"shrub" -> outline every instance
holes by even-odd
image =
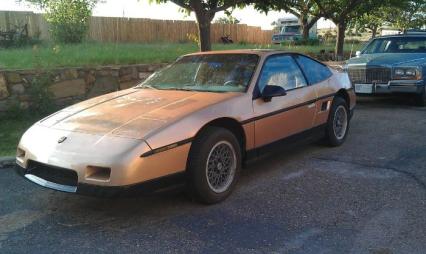
[[[50,73],[45,75],[39,75],[33,78],[29,87],[28,92],[30,97],[31,103],[29,110],[40,115],[46,115],[52,113],[56,108],[53,98],[53,96],[49,89],[50,84],[52,79]]]
[[[188,33],[187,36],[188,41],[192,43],[194,43],[198,45],[200,44],[200,42],[199,38],[197,34]]]
[[[21,106],[18,100],[11,101],[8,105],[7,111],[4,113],[0,114],[0,121],[6,121],[12,119],[22,119],[28,117],[28,111],[25,110],[21,108]]]
[[[51,27],[50,30],[52,38],[57,42],[64,43],[80,43],[84,39],[89,27],[89,19],[91,15],[91,11],[96,1],[94,0],[50,0],[45,3],[47,12],[46,17]]]
[[[40,74],[31,79],[28,89],[29,105],[23,106],[21,102],[17,99],[9,102],[7,111],[3,114],[0,114],[0,120],[19,120],[31,118],[42,118],[52,113],[58,109],[58,108],[54,101],[53,96],[49,89],[52,79],[52,74]]]
[[[323,38],[326,42],[330,42],[328,43],[333,42],[333,44],[336,40],[336,36],[337,38],[336,34],[333,33],[329,30],[328,29],[324,35],[323,34]]]
[[[295,41],[295,45],[307,45],[312,46],[319,45],[320,42],[319,39],[314,38],[310,38],[306,40],[302,39]]]

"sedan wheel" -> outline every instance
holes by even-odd
[[[336,110],[334,114],[333,129],[335,137],[340,140],[344,138],[346,134],[348,122],[348,116],[347,111],[345,106],[341,105],[339,105]]]
[[[339,146],[344,143],[348,133],[349,129],[349,123],[350,123],[348,106],[345,100],[340,97],[336,97],[334,100],[329,114],[329,118],[327,123],[326,134],[326,138],[328,143],[332,146]]]
[[[232,183],[235,175],[236,167],[236,156],[235,151],[233,147],[229,142],[225,141],[220,141],[212,148],[207,159],[206,168],[206,175],[208,184],[211,190],[217,193],[221,193],[227,190]]]
[[[234,188],[238,179],[241,168],[241,148],[240,143],[232,132],[226,129],[217,127],[209,127],[200,133],[192,145],[188,162],[188,167],[187,171],[188,177],[188,185],[190,193],[195,199],[204,203],[210,204],[219,202],[227,198]]]

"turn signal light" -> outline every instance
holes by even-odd
[[[20,158],[24,158],[26,153],[24,152],[26,151],[20,148],[17,148],[17,150],[16,157]]]
[[[110,168],[93,166],[88,166],[86,170],[85,178],[88,180],[101,181],[106,182],[110,180],[111,170]]]

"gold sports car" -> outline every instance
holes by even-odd
[[[206,203],[214,203],[225,199],[235,187],[243,164],[263,153],[311,134],[320,134],[333,146],[341,145],[345,141],[356,100],[354,90],[346,73],[337,71],[305,55],[271,50],[239,50],[189,54],[179,58],[176,62],[154,74],[141,84],[133,88],[108,94],[73,105],[49,116],[33,125],[22,137],[18,146],[16,159],[19,173],[29,180],[44,187],[66,192],[94,195],[116,195],[133,190],[142,191],[168,187],[183,183],[197,200]]]

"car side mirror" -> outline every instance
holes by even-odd
[[[277,97],[284,96],[287,94],[285,89],[279,86],[271,85],[267,85],[263,90],[262,94],[262,98],[265,102],[269,102],[271,101],[273,97]]]
[[[357,56],[355,57],[360,57],[361,55],[361,51],[356,51],[355,55]]]

